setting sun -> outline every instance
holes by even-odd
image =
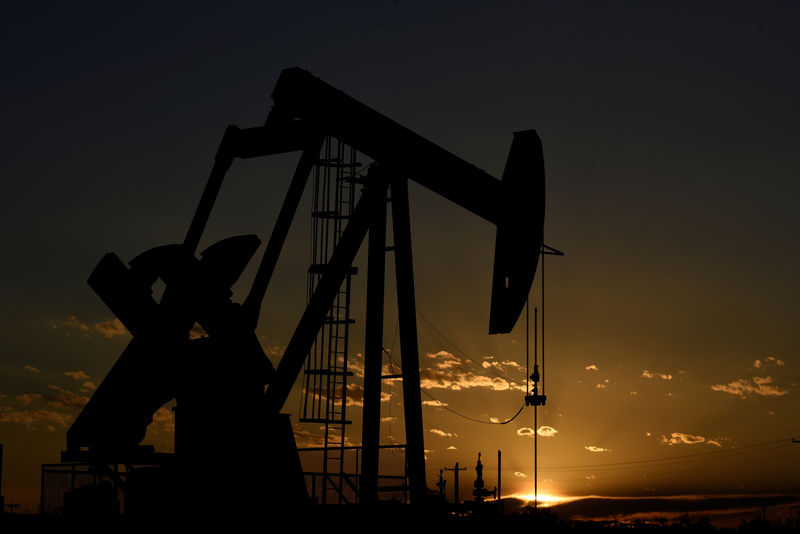
[[[574,497],[560,496],[549,493],[538,493],[538,501],[539,505],[546,507],[571,501],[578,499],[580,497]],[[523,500],[528,503],[532,503],[537,499],[533,493],[512,494],[511,497]]]

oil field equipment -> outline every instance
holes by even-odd
[[[408,492],[412,503],[425,501],[426,481],[408,191],[409,179],[497,226],[488,328],[489,334],[510,333],[526,304],[542,248],[545,196],[544,164],[540,139],[534,130],[515,132],[501,180],[496,178],[393,121],[301,69],[283,70],[272,93],[273,106],[263,126],[248,128],[228,127],[221,141],[211,173],[183,242],[150,249],[126,264],[113,253],[105,254],[89,278],[89,285],[134,336],[70,428],[61,463],[86,465],[85,475],[109,483],[124,496],[125,513],[173,510],[195,511],[218,506],[279,511],[305,505],[310,501],[289,416],[282,412],[294,384],[303,373],[306,394],[300,419],[326,425],[324,484],[340,492],[349,486],[352,500],[364,503],[378,502],[381,375],[383,345],[384,281],[387,249],[394,255],[401,359]],[[233,301],[231,288],[252,259],[261,241],[255,234],[229,237],[198,253],[198,246],[227,172],[235,160],[299,151],[301,155],[249,291],[241,303]],[[255,333],[264,297],[310,175],[322,195],[335,190],[332,202],[315,204],[313,215],[322,227],[315,235],[329,243],[326,251],[319,250],[309,270],[308,304],[277,366],[271,365]],[[363,412],[360,469],[348,474],[342,465],[347,382],[347,326],[350,322],[349,278],[354,274],[353,261],[368,233]],[[175,454],[158,453],[140,444],[156,410],[175,399]],[[391,204],[393,244],[386,246],[387,202]],[[152,287],[159,278],[166,284],[160,301],[153,298]],[[189,332],[198,323],[208,336],[194,339]],[[205,385],[213,383],[218,390],[210,397]],[[476,487],[476,499],[487,495],[486,489]],[[322,356],[312,356],[324,344]]]

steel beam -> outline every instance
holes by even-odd
[[[251,328],[256,327],[261,306],[281,251],[291,226],[296,211],[301,199],[311,170],[318,157],[324,137],[319,137],[307,145],[301,156],[280,211],[249,293],[243,303],[244,315]]]
[[[370,201],[371,213],[369,236],[365,336],[364,373],[364,391],[362,419],[362,439],[363,453],[362,458],[359,497],[361,503],[370,504],[377,501],[379,461],[381,378],[383,339],[386,226],[386,188],[381,188],[377,191],[370,191],[372,185],[368,185],[365,194],[373,196]]]
[[[426,490],[426,476],[424,458],[424,442],[421,401],[418,344],[410,222],[407,179],[395,179],[391,186],[396,279],[398,307],[398,315],[401,349],[401,362],[403,378],[403,399],[406,435],[406,456],[408,467],[411,501],[418,504],[424,501]]]

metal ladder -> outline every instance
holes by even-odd
[[[349,502],[348,495],[353,499],[355,492],[345,492],[345,484],[354,487],[345,474],[345,428],[352,422],[346,419],[347,395],[347,377],[354,373],[348,371],[349,327],[354,321],[350,316],[351,277],[358,272],[352,266],[335,298],[306,361],[300,422],[324,424],[321,504]],[[308,274],[308,298],[312,295],[341,236],[354,207],[357,160],[355,150],[334,138],[328,137],[324,144],[322,157],[315,164],[312,216],[312,238],[311,263]]]

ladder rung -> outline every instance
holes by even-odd
[[[301,418],[298,422],[311,423],[316,423],[323,424],[328,423],[328,424],[332,423],[339,424],[352,424],[352,421],[348,420],[340,420],[321,418]]]
[[[391,375],[382,375],[381,378],[382,380],[389,379],[402,379],[404,375],[400,374],[393,374]]]

